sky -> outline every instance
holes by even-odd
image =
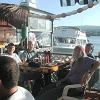
[[[66,18],[61,18],[54,21],[54,25],[56,26],[60,25],[58,26],[76,26],[91,25],[100,26],[100,4],[99,4],[94,7],[87,9],[89,10],[84,11],[81,13],[65,17]],[[61,7],[60,4],[60,0],[36,0],[37,4],[37,8],[43,10],[54,14],[58,14],[70,12],[74,10],[78,10],[77,9],[82,7],[81,5],[77,4],[75,6],[71,6]],[[0,0],[0,3],[9,3],[18,4],[22,1],[24,0]],[[83,6],[85,6],[84,4]]]

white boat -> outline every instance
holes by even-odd
[[[86,33],[80,31],[80,29],[76,27],[70,27],[62,26],[58,26],[60,27],[56,27],[54,30],[53,41],[53,50],[52,48],[53,52],[58,53],[68,54],[72,54],[73,50],[76,45],[80,45],[84,47],[85,47],[85,46],[88,41],[86,35]]]

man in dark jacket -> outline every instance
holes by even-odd
[[[94,47],[92,43],[87,43],[89,44],[86,44],[85,48],[85,52],[88,57],[94,58],[94,55],[93,57],[92,53],[94,49]]]

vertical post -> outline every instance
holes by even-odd
[[[53,21],[55,20],[51,19],[51,48],[53,45]]]
[[[3,48],[0,48],[0,56],[3,52]]]
[[[28,48],[27,43],[28,45],[28,26],[26,26],[26,50]]]
[[[26,38],[25,42],[26,46],[25,48],[27,49],[28,48],[27,44],[28,44],[29,32],[29,27],[28,29],[29,23],[29,16],[27,16],[26,23],[25,22],[26,26]],[[29,10],[28,11],[29,13]]]

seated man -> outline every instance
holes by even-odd
[[[97,83],[99,79],[99,69],[97,69],[89,82],[89,84],[88,88],[92,88],[90,87],[94,88],[95,83]],[[94,47],[92,43],[87,43],[85,47],[85,52],[87,56],[92,58],[94,59],[96,58],[92,55],[94,48]]]
[[[95,61],[97,60],[92,59],[89,57],[85,56],[84,50],[81,46],[77,46],[74,48],[73,57],[73,63],[71,65],[71,69],[67,75],[68,76],[66,76],[62,79],[57,82],[56,84],[52,84],[47,87],[40,92],[40,95],[37,96],[36,100],[57,100],[57,98],[58,98],[62,95],[63,89],[66,85],[76,84],[80,84],[83,77],[85,73],[90,72],[88,71],[92,72],[90,71],[95,71],[99,65],[99,62]]]
[[[14,59],[10,57],[4,56],[0,56],[0,100],[35,100],[34,98],[29,91],[22,87],[18,86],[19,74],[19,69],[18,65]]]
[[[87,44],[86,44],[85,48],[85,52],[88,57],[94,58],[94,55],[93,57],[92,53],[94,49],[94,48],[93,44],[89,43]]]
[[[28,41],[28,49],[26,50],[21,54],[20,53],[20,57],[22,61],[24,64],[28,63],[29,67],[35,67],[33,68],[40,67],[40,64],[39,63],[35,63],[34,58],[37,57],[37,51],[35,45],[35,41]],[[31,72],[26,72],[21,76],[24,77],[23,80],[24,83],[26,81],[27,82],[31,80],[35,80],[34,81],[32,85],[33,90],[32,88],[32,94],[35,96],[39,90],[40,88],[41,90],[41,83],[42,79],[41,81],[42,77],[42,74],[40,72],[34,71],[29,71]]]
[[[33,41],[28,41],[28,49],[26,50],[21,54],[20,55],[21,60],[24,62],[26,62],[30,60],[31,60],[35,59],[33,58],[37,56],[37,52],[35,46],[35,42]]]

